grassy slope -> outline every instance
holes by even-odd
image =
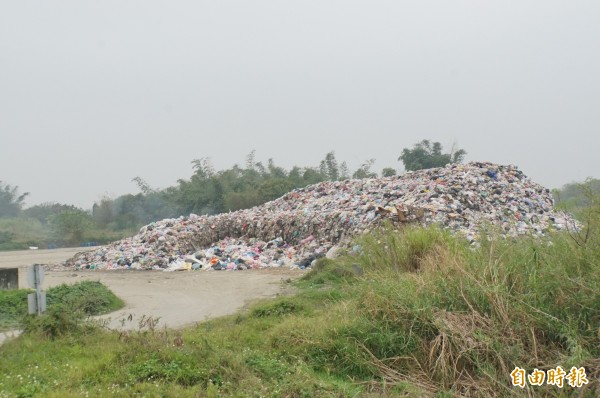
[[[533,396],[597,396],[600,371],[600,235],[593,235],[583,247],[566,235],[556,235],[551,243],[527,239],[496,241],[473,251],[461,242],[436,229],[407,229],[403,234],[383,233],[364,238],[360,243],[364,254],[322,262],[298,283],[298,295],[262,302],[245,313],[210,321],[182,331],[153,330],[147,327],[130,333],[107,332],[97,328],[84,328],[51,340],[32,332],[0,348],[0,396],[32,396],[39,393],[49,397],[82,396],[238,396],[242,397],[463,396],[523,396],[529,392],[511,386],[509,374],[516,365],[528,370],[585,366],[590,384],[584,388],[526,387]]]

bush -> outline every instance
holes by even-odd
[[[79,333],[86,329],[82,322],[85,316],[84,312],[61,303],[62,304],[55,304],[51,307],[43,314],[39,316],[35,315],[30,315],[24,318],[23,329],[25,333],[34,334],[38,333],[49,338],[56,338],[65,335]]]
[[[107,288],[98,281],[84,281],[79,283],[70,285],[64,284],[48,289],[46,293],[47,301],[47,312],[39,320],[37,316],[27,317],[28,308],[27,296],[33,290],[0,291],[0,330],[13,328],[17,328],[24,321],[26,330],[42,330],[44,334],[54,337],[78,329],[73,325],[80,322],[85,316],[98,315],[114,311],[120,308],[125,304]]]
[[[113,292],[97,281],[82,281],[82,282],[70,285],[64,284],[48,289],[47,295],[48,307],[57,303],[69,306],[72,308],[80,310],[86,315],[97,315],[114,311],[122,307],[123,303]]]
[[[27,296],[30,291],[22,289],[24,290],[0,290],[0,331],[18,327],[19,323],[28,311]]]

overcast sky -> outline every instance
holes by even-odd
[[[331,149],[354,170],[364,159],[377,158],[376,171],[389,166],[402,169],[397,159],[402,149],[426,138],[441,142],[448,149],[454,143],[468,151],[467,159],[518,165],[528,176],[550,188],[600,174],[600,1],[571,1],[447,1],[346,1],[154,1],[8,1],[0,1],[0,180],[31,193],[26,205],[55,201],[89,208],[99,197],[139,192],[131,179],[139,175],[155,188],[164,188],[192,175],[191,160],[209,156],[217,169],[242,163],[253,148],[259,161],[271,157],[280,166],[315,166]]]

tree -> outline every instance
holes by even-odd
[[[36,219],[43,225],[48,224],[49,219],[52,215],[60,213],[65,211],[78,210],[75,206],[71,205],[63,204],[52,202],[47,202],[41,204],[32,206],[27,208],[22,211],[22,216]]]
[[[397,159],[402,161],[406,170],[411,171],[438,167],[442,167],[450,163],[461,163],[467,152],[463,149],[459,149],[457,150],[453,147],[450,153],[442,153],[442,145],[438,142],[431,142],[428,140],[424,140],[414,145],[413,149],[403,149],[401,156]]]
[[[203,213],[212,214],[217,214],[223,212],[224,208],[224,201],[225,193],[222,182],[216,177],[212,177],[210,180],[211,184],[210,183],[209,200],[209,205]]]
[[[278,198],[282,196],[288,192],[292,189],[292,184],[288,180],[281,178],[277,179],[270,179],[264,182],[259,186],[257,191],[260,202],[264,203]]]
[[[114,221],[113,200],[107,197],[103,197],[99,203],[94,203],[92,210],[92,216],[97,225],[101,227],[106,228],[110,223]]]
[[[288,174],[288,178],[293,186],[297,187],[302,185],[303,181],[302,174],[303,172],[301,168],[297,166],[294,166],[290,171]]]
[[[340,166],[340,180],[345,180],[350,178],[350,174],[348,166],[346,162],[344,161],[343,161]]]
[[[387,167],[382,170],[382,177],[389,177],[394,176],[397,174],[396,170],[392,168]]]
[[[592,199],[600,197],[600,179],[588,178],[582,183],[570,183],[565,185],[559,189],[553,189],[552,192],[556,205],[556,207],[562,210],[575,213],[580,209],[588,207],[592,207]]]
[[[268,160],[268,166],[269,174],[270,178],[283,179],[287,178],[287,174],[285,170],[281,167],[275,165],[273,159],[271,158],[269,159]]]
[[[309,185],[318,183],[326,180],[327,179],[325,175],[324,175],[318,170],[314,168],[304,168],[303,177],[304,186],[305,185]]]
[[[69,210],[50,216],[49,223],[53,234],[56,239],[71,245],[76,245],[82,242],[85,235],[93,226],[93,219],[88,213],[79,209],[74,210]]]
[[[325,159],[321,161],[319,171],[320,169],[321,174],[325,175],[327,179],[331,181],[335,181],[339,179],[340,173],[337,161],[335,157],[334,151],[327,153]]]
[[[202,179],[207,179],[212,177],[215,173],[214,167],[213,167],[209,157],[204,157],[202,158],[193,160],[192,163],[195,171],[195,175]]]
[[[370,170],[373,165],[375,161],[375,159],[369,159],[363,163],[353,174],[353,178],[358,179],[369,178],[373,178],[378,177],[376,173]]]
[[[153,192],[155,192],[154,191],[147,182],[140,177],[139,176],[132,179],[132,182],[135,182],[144,195],[147,195]]]
[[[20,213],[24,204],[24,200],[30,194],[28,193],[19,194],[17,186],[13,186],[5,184],[0,181],[0,218],[8,218],[17,217]]]

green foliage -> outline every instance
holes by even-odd
[[[389,224],[382,228],[374,230],[370,234],[362,236],[359,240],[361,248],[361,254],[357,260],[368,269],[375,270],[418,271],[429,259],[429,254],[439,247],[443,247],[447,250],[452,250],[452,254],[458,256],[465,250],[466,246],[452,238],[449,232],[433,227],[425,228],[408,226],[404,229],[402,234],[393,233],[393,229]]]
[[[103,198],[99,203],[95,203],[93,209],[92,213],[97,226],[115,231],[136,230],[141,226],[160,219],[171,218],[184,214],[183,210],[177,205],[176,200],[180,194],[178,189],[174,187],[170,187],[163,190],[152,189],[146,182],[137,176],[134,180],[142,192],[135,195],[131,194],[123,195],[115,199]]]
[[[366,161],[354,172],[352,177],[356,179],[371,178],[377,177],[376,173],[371,171],[371,167],[372,167],[375,161],[375,159],[370,159]]]
[[[270,357],[258,352],[253,352],[246,357],[245,362],[249,368],[262,378],[269,380],[275,379],[280,380],[285,377],[289,370],[289,366],[284,362]]]
[[[22,211],[22,216],[28,218],[32,218],[37,220],[43,225],[47,225],[50,217],[59,213],[69,211],[76,211],[78,210],[75,206],[51,202],[32,206],[27,208]]]
[[[290,182],[285,179],[271,179],[262,183],[259,187],[257,191],[259,201],[263,203],[273,200],[282,196],[291,190],[292,186],[291,182]]]
[[[0,231],[0,245],[6,243],[7,243],[13,240],[15,236],[15,234],[9,231]]]
[[[237,164],[226,170],[215,170],[208,157],[192,160],[193,175],[188,179],[179,179],[177,185],[163,189],[152,188],[141,176],[132,179],[141,192],[135,194],[126,194],[113,199],[105,197],[93,204],[91,213],[68,204],[46,203],[19,211],[26,194],[18,195],[16,187],[4,186],[3,192],[13,206],[10,214],[20,214],[12,219],[24,233],[15,232],[12,228],[3,228],[0,221],[0,250],[12,250],[25,249],[29,246],[76,246],[85,242],[106,243],[134,234],[142,226],[161,219],[185,216],[191,213],[209,215],[250,208],[278,198],[294,189],[329,180],[341,180],[351,178],[368,178],[378,176],[371,169],[375,159],[366,160],[354,173],[350,173],[346,162],[339,163],[333,151],[326,154],[318,167],[292,167],[289,171],[275,164],[274,159],[268,159],[266,165],[256,159],[254,150],[247,157],[244,167]],[[396,174],[394,169],[387,168],[383,171],[387,175]],[[37,227],[25,219],[35,220]],[[0,212],[3,206],[0,197]]]
[[[27,296],[31,291],[22,289],[23,290],[0,290],[0,331],[18,327],[19,322],[25,315],[28,309]]]
[[[215,170],[208,157],[192,160],[193,175],[188,179],[180,179],[177,186],[161,190],[154,189],[139,176],[133,180],[142,192],[136,195],[124,195],[113,200],[104,198],[93,206],[93,216],[97,226],[114,230],[134,230],[143,225],[159,219],[170,218],[191,214],[214,214],[253,207],[282,196],[293,189],[329,180],[338,180],[351,178],[346,161],[339,164],[333,152],[327,153],[318,168],[293,166],[289,171],[275,164],[274,159],[268,159],[266,165],[256,159],[254,150],[247,157],[244,166],[236,165],[226,170]],[[375,159],[371,159],[363,163],[353,174],[353,178],[368,178],[377,176],[371,169]],[[393,175],[396,171],[387,167],[386,173]]]
[[[327,154],[326,159],[322,161],[322,170],[294,168],[288,172],[275,164],[273,160],[269,159],[266,167],[260,162],[256,162],[254,151],[248,155],[245,167],[234,165],[231,169],[216,171],[207,158],[198,159],[193,162],[195,172],[189,180],[179,180],[179,186],[173,192],[171,198],[183,214],[191,213],[202,214],[214,214],[225,211],[233,211],[258,205],[277,198],[295,188],[301,187],[328,179],[329,175],[338,175],[337,164],[333,152]]]
[[[284,299],[254,308],[252,312],[253,316],[258,317],[281,316],[301,311],[303,307],[293,300],[287,299]]]
[[[340,166],[339,174],[340,173],[339,179],[341,180],[345,180],[350,178],[350,174],[348,166],[346,162],[344,161],[343,161]]]
[[[174,203],[175,192],[171,187],[162,191],[146,190],[146,194],[140,193],[135,195],[129,194],[121,196],[114,200],[109,204],[105,204],[106,207],[110,206],[110,218],[108,219],[104,216],[97,217],[104,217],[107,223],[107,227],[113,230],[137,230],[140,226],[160,219],[176,217],[183,213],[180,210]]]
[[[192,386],[203,381],[202,375],[197,367],[188,363],[176,360],[165,360],[154,356],[149,359],[139,364],[134,365],[130,369],[131,378],[134,382],[139,381],[159,381],[172,383],[185,386]]]
[[[94,203],[92,210],[92,216],[95,223],[99,226],[104,228],[108,226],[114,219],[113,208],[113,204],[111,199],[107,197],[103,197],[99,203]]]
[[[49,240],[48,233],[45,227],[37,219],[29,218],[20,217],[9,219],[0,219],[0,250],[17,250],[26,249],[30,246],[44,246]]]
[[[0,218],[10,218],[15,217],[19,215],[24,204],[25,198],[30,194],[28,193],[19,194],[17,186],[12,186],[8,184],[4,184],[1,180],[0,183]]]
[[[124,303],[111,291],[99,282],[93,281],[84,281],[70,285],[64,284],[50,288],[46,291],[48,313],[38,320],[27,318],[27,327],[31,330],[37,330],[44,329],[44,333],[55,336],[57,332],[66,333],[70,330],[74,330],[80,325],[73,325],[80,321],[84,316],[97,315],[111,312],[123,307]],[[26,318],[28,309],[27,296],[32,290],[0,290],[0,330],[18,327]],[[71,317],[70,312],[74,313]]]
[[[414,145],[413,149],[403,149],[401,156],[397,159],[402,161],[406,170],[411,171],[438,167],[442,167],[449,163],[461,163],[467,153],[464,149],[454,150],[454,149],[449,153],[442,153],[443,149],[442,145],[438,142],[431,142],[428,140],[424,140]]]
[[[325,258],[320,258],[311,269],[309,273],[305,275],[300,283],[301,285],[305,285],[307,283],[311,286],[321,286],[336,283],[351,283],[355,281],[357,277],[362,275],[363,270],[357,263],[346,263]]]
[[[76,284],[62,284],[49,289],[47,293],[48,306],[61,303],[71,308],[76,308],[81,310],[85,315],[97,315],[114,311],[120,308],[125,304],[111,291],[98,281],[83,281]]]
[[[82,242],[91,241],[103,244],[120,239],[127,234],[131,234],[133,230],[126,230],[116,231],[109,228],[102,228],[97,226],[88,214],[72,206],[62,205],[57,204],[50,207],[60,212],[56,213],[50,211],[46,212],[47,208],[41,211],[38,207],[35,212],[28,212],[29,209],[24,210],[22,215],[16,218],[6,219],[0,219],[0,250],[23,250],[31,246],[46,248],[49,244],[79,246]],[[45,218],[45,214],[49,214],[50,223],[41,220]]]
[[[397,172],[395,169],[391,168],[384,168],[382,171],[382,177],[389,177],[394,176],[398,173]]]
[[[151,396],[332,397],[387,396],[460,396],[519,397],[524,391],[510,386],[509,372],[517,365],[527,370],[585,366],[590,384],[580,388],[531,387],[531,396],[597,396],[600,352],[600,248],[596,231],[585,244],[578,244],[567,234],[557,234],[547,239],[521,238],[484,241],[477,249],[437,228],[405,228],[399,231],[387,227],[358,240],[362,251],[333,260],[323,259],[296,284],[298,295],[260,302],[244,313],[209,321],[181,331],[125,332],[78,331],[58,337],[50,343],[31,334],[0,347],[0,396],[29,391],[53,391],[54,396],[89,395]],[[16,378],[16,374],[32,374],[36,381]]]
[[[341,175],[337,160],[336,161],[334,151],[327,153],[325,159],[321,161],[319,170],[322,175],[326,176],[327,180],[335,181],[340,179]]]
[[[50,216],[49,223],[52,231],[52,235],[57,241],[64,242],[68,244],[77,245],[83,241],[86,231],[92,228],[93,224],[93,219],[87,212],[78,209],[76,210],[69,210]]]
[[[594,202],[598,203],[598,196],[600,196],[600,180],[592,178],[587,178],[583,183],[570,183],[565,185],[559,189],[555,189],[552,191],[556,206],[559,209],[571,212],[577,215],[580,210],[586,210],[593,206]]]
[[[260,302],[243,313],[206,322],[181,331],[106,332],[74,329],[59,311],[40,331],[57,336],[51,343],[37,334],[25,335],[0,347],[0,395],[25,395],[73,396],[88,393],[93,396],[257,396],[330,397],[389,396],[462,396],[519,397],[524,391],[510,386],[509,373],[516,365],[527,370],[585,366],[590,383],[582,388],[529,387],[529,396],[599,396],[600,361],[600,210],[594,198],[585,209],[587,222],[580,234],[558,233],[546,238],[483,239],[477,248],[436,228],[407,227],[397,230],[387,226],[372,231],[355,242],[361,248],[334,260],[322,259],[296,284],[298,295]],[[25,373],[32,378],[18,378]]]
[[[61,303],[58,303],[48,308],[46,312],[41,315],[30,315],[24,318],[22,325],[24,333],[35,334],[39,334],[45,337],[54,339],[60,336],[70,335],[83,332],[86,329],[83,323],[84,317],[83,310],[75,309]]]

